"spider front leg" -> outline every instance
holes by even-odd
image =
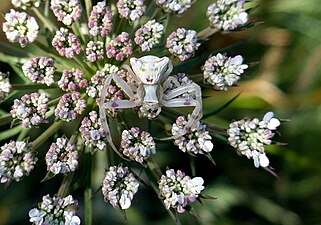
[[[164,100],[168,101],[182,95],[186,93],[190,95],[194,95],[193,97],[195,96],[195,99],[193,98],[193,101],[196,101],[195,109],[194,109],[186,126],[185,130],[187,131],[196,120],[200,120],[201,119],[203,115],[202,108],[202,103],[201,88],[195,83],[190,83],[192,84],[188,84],[180,86],[170,91],[168,94],[164,95]],[[189,106],[192,101],[188,98],[183,98],[181,99],[185,99],[184,105],[180,106],[176,106],[178,107],[184,107]],[[168,79],[164,82],[165,85],[165,83]],[[190,93],[195,92],[192,94]],[[171,106],[174,107],[176,107],[175,106]]]
[[[107,90],[112,80],[119,86],[130,99],[134,99],[135,95],[130,86],[121,78],[116,74],[111,74],[109,75],[108,75],[104,83],[103,87],[101,91],[101,95],[99,105],[99,113],[102,125],[103,128],[106,134],[106,138],[108,142],[113,149],[119,156],[123,157],[121,153],[118,151],[113,142],[111,136],[106,113],[106,108],[112,108],[116,109],[120,108],[124,109],[125,108],[132,108],[136,106],[135,102],[128,100],[121,100],[105,102],[107,94]]]

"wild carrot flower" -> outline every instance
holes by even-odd
[[[78,202],[70,195],[63,198],[56,196],[52,197],[48,194],[42,197],[42,202],[38,204],[38,208],[34,208],[29,211],[30,222],[34,223],[35,225],[54,224],[76,225],[80,225],[81,222],[79,217],[75,215],[77,211],[74,209],[78,206]]]
[[[57,50],[60,55],[65,57],[68,58],[72,58],[76,55],[80,54],[82,50],[80,41],[75,34],[71,33],[65,28],[62,27],[58,30],[57,30],[55,35],[52,41],[52,46]]]
[[[196,31],[192,30],[187,30],[183,28],[178,28],[177,30],[171,33],[167,39],[166,46],[171,54],[172,54],[176,57],[177,57],[182,61],[184,61],[188,59],[193,56],[200,45],[200,43],[197,43],[198,39],[197,41]]]
[[[84,73],[80,70],[77,68],[73,68],[70,70],[64,70],[62,74],[61,78],[58,82],[58,86],[64,91],[71,91],[69,92],[80,90],[78,89],[86,88],[88,85],[88,81],[84,78],[83,77]]]
[[[95,42],[93,41],[89,41],[86,48],[86,59],[91,62],[96,62],[94,61],[102,60],[104,57],[104,43],[100,41]]]
[[[184,12],[189,8],[190,8],[192,4],[192,0],[156,0],[156,3],[162,7],[165,12],[171,13],[175,13],[180,14]]]
[[[28,43],[30,43],[34,42],[37,38],[39,30],[39,27],[37,22],[34,17],[30,16],[24,12],[18,12],[11,8],[10,13],[5,13],[5,21],[3,24],[3,31],[6,35],[7,39],[11,42],[19,42],[19,43],[21,47],[25,47]]]
[[[156,45],[159,43],[164,31],[163,32],[164,27],[163,25],[159,23],[154,20],[150,20],[135,32],[135,38],[134,40],[137,45],[139,45],[142,52],[149,51]]]
[[[81,94],[75,91],[70,94],[64,94],[60,99],[55,110],[55,116],[59,119],[68,122],[75,120],[78,116],[82,114],[86,107],[86,102],[85,100],[81,98]]]
[[[214,86],[215,89],[220,90],[227,90],[229,86],[233,85],[240,79],[240,75],[243,74],[244,70],[248,68],[249,65],[243,64],[243,57],[239,55],[232,57],[228,57],[219,53],[215,56],[212,56],[207,60],[202,68],[204,77],[204,81]]]
[[[206,125],[201,124],[199,121],[195,123],[191,126],[187,132],[187,133],[182,136],[180,134],[184,132],[185,125],[187,124],[187,120],[184,116],[180,116],[176,119],[176,123],[173,124],[171,131],[173,136],[176,137],[174,141],[175,145],[177,145],[182,152],[187,152],[193,154],[202,154],[207,153],[212,151],[213,147],[212,138],[209,134],[209,132],[205,130],[206,126]]]
[[[103,2],[98,2],[93,8],[90,15],[88,23],[89,31],[90,35],[95,36],[97,36],[106,37],[109,32],[111,32],[112,28],[112,24],[113,20],[112,15],[110,8],[106,5],[106,2],[101,1]]]
[[[106,172],[105,177],[102,184],[102,191],[106,202],[110,202],[114,208],[128,209],[131,205],[131,201],[138,190],[139,184],[134,176],[127,167],[118,166],[111,166]]]
[[[57,20],[68,26],[69,26],[74,22],[79,20],[81,15],[82,8],[80,3],[79,0],[51,0],[50,3],[50,7],[57,18]]]
[[[117,4],[117,8],[119,13],[121,17],[123,17],[132,21],[134,21],[141,17],[144,14],[146,7],[144,4],[144,0],[118,0]]]
[[[118,61],[122,61],[126,58],[130,56],[133,52],[132,46],[132,42],[129,38],[129,34],[125,32],[122,32],[122,33],[112,40],[106,45],[106,53],[108,58],[114,58]]]
[[[29,78],[32,82],[38,83],[45,84],[48,86],[52,85],[55,81],[54,79],[54,75],[56,71],[55,64],[55,62],[53,58],[45,57],[34,57],[29,60],[25,63],[23,64],[22,69],[23,72],[25,76]]]
[[[217,2],[212,4],[208,7],[207,12],[206,14],[209,20],[212,27],[219,30],[230,31],[228,30],[233,30],[245,24],[248,20],[248,15],[245,10],[244,6],[245,2],[245,0],[218,0]]]
[[[19,181],[25,176],[28,176],[31,171],[33,170],[37,160],[33,151],[32,150],[31,143],[27,143],[26,141],[11,141],[7,143],[0,147],[0,182],[9,184],[12,180]]]
[[[27,128],[36,127],[42,123],[48,123],[48,118],[46,114],[49,111],[47,103],[48,105],[49,100],[46,94],[44,93],[40,94],[35,92],[30,94],[26,94],[19,99],[15,99],[13,104],[12,109],[10,112],[13,118],[19,120],[21,120],[23,128]]]
[[[255,167],[265,167],[269,166],[269,160],[266,155],[264,145],[270,145],[272,141],[270,139],[276,134],[273,132],[280,124],[280,120],[273,118],[274,114],[272,112],[268,112],[261,121],[257,118],[251,119],[247,118],[237,121],[232,122],[229,126],[230,127],[227,132],[229,135],[228,141],[230,145],[236,149],[237,153],[247,156],[249,159],[253,158]]]
[[[156,154],[155,142],[154,142],[153,138],[148,132],[144,131],[140,132],[140,129],[137,127],[133,127],[129,130],[125,130],[122,132],[122,136],[121,141],[122,152],[125,156],[142,164],[145,160],[149,158],[151,154]]]
[[[79,130],[81,133],[83,141],[84,139],[84,144],[89,147],[94,149],[94,150],[98,149],[101,150],[105,149],[106,145],[106,133],[102,127],[101,120],[98,116],[97,112],[96,111],[92,111],[89,113],[89,117],[85,117],[82,121]]]
[[[9,94],[11,87],[10,80],[9,82],[8,74],[0,72],[0,102],[5,99],[8,94]]]
[[[178,170],[176,172],[172,169],[168,169],[166,172],[166,175],[162,175],[159,181],[159,187],[160,191],[159,195],[161,199],[163,199],[166,209],[175,209],[179,213],[183,213],[186,209],[189,204],[193,203],[204,188],[203,183],[204,185],[204,180],[200,177],[196,177],[191,179],[190,177],[185,175],[182,171]]]
[[[12,3],[14,7],[23,9],[24,10],[28,9],[26,8],[35,7],[39,7],[41,0],[11,0]]]
[[[60,137],[62,138],[57,138],[56,142],[51,144],[50,148],[46,154],[45,158],[47,166],[47,170],[53,173],[53,174],[57,174],[61,173],[63,174],[68,173],[72,171],[75,171],[78,166],[78,153],[76,145],[65,137]]]

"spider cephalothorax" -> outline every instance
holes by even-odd
[[[188,121],[184,130],[187,131],[195,121],[199,120],[202,116],[202,109],[201,88],[194,82],[184,84],[180,84],[175,77],[169,76],[172,71],[173,67],[168,57],[164,57],[160,58],[156,56],[149,55],[139,58],[131,58],[130,63],[131,67],[127,65],[122,66],[130,73],[134,80],[138,83],[138,87],[134,86],[131,86],[116,74],[111,74],[107,77],[101,94],[100,103],[100,119],[101,117],[103,127],[107,134],[107,139],[111,146],[116,150],[111,138],[105,110],[109,108],[119,109],[140,107],[140,115],[150,118],[156,117],[160,112],[162,107],[195,107]],[[106,90],[112,80],[120,87],[129,98],[129,100],[105,101],[107,95]],[[175,88],[169,88],[174,82]],[[165,95],[164,90],[168,90]]]

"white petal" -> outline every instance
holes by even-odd
[[[131,201],[126,195],[122,195],[119,201],[119,203],[122,209],[128,209],[131,205]]]
[[[263,167],[267,167],[269,164],[269,160],[265,154],[260,154],[259,157],[260,165]]]
[[[268,121],[273,118],[274,114],[273,112],[268,112],[264,115],[263,120],[267,122]]]
[[[273,130],[277,128],[280,124],[280,121],[278,119],[274,118],[272,118],[269,122],[267,126],[269,129]]]

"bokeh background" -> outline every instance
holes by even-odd
[[[259,22],[257,26],[245,31],[215,36],[214,41],[206,43],[202,49],[216,49],[236,43],[244,43],[227,54],[242,54],[246,63],[251,63],[251,67],[245,74],[238,87],[233,88],[226,92],[205,93],[204,111],[208,112],[228,101],[241,92],[240,96],[227,108],[203,122],[214,122],[226,127],[232,119],[240,119],[245,116],[262,118],[267,111],[275,111],[276,117],[284,120],[275,141],[287,144],[271,146],[267,149],[271,164],[275,169],[278,179],[263,169],[256,169],[252,162],[243,157],[238,157],[233,150],[214,134],[215,149],[212,155],[217,165],[213,166],[206,158],[199,157],[195,161],[197,172],[205,178],[207,187],[205,194],[217,197],[217,200],[204,200],[202,205],[195,202],[194,206],[202,219],[197,219],[187,214],[180,216],[182,224],[230,225],[234,224],[251,225],[317,225],[321,223],[321,76],[321,0],[257,0],[252,3],[257,6],[251,13],[251,19]],[[0,186],[0,225],[28,224],[28,211],[40,201],[43,194],[55,193],[59,185],[59,178],[39,184],[46,171],[39,172],[40,165],[31,175],[19,183],[13,182],[6,190]],[[150,191],[142,189],[134,199],[134,207],[128,210],[128,222],[124,220],[120,213],[102,201],[101,192],[94,197],[94,224],[128,224],[132,225],[163,224],[173,224],[155,195]],[[157,161],[163,165],[168,164],[173,167],[189,172],[188,157],[179,151],[174,152],[165,145]],[[198,0],[195,9],[189,11],[188,15],[183,15],[184,27],[197,28],[207,23],[206,17],[199,21],[200,15],[213,0]],[[10,10],[10,0],[1,0],[0,10],[3,14]],[[11,68],[1,63],[1,71],[5,72]],[[81,204],[82,192],[75,193]],[[0,32],[1,41],[6,41],[2,32]]]

